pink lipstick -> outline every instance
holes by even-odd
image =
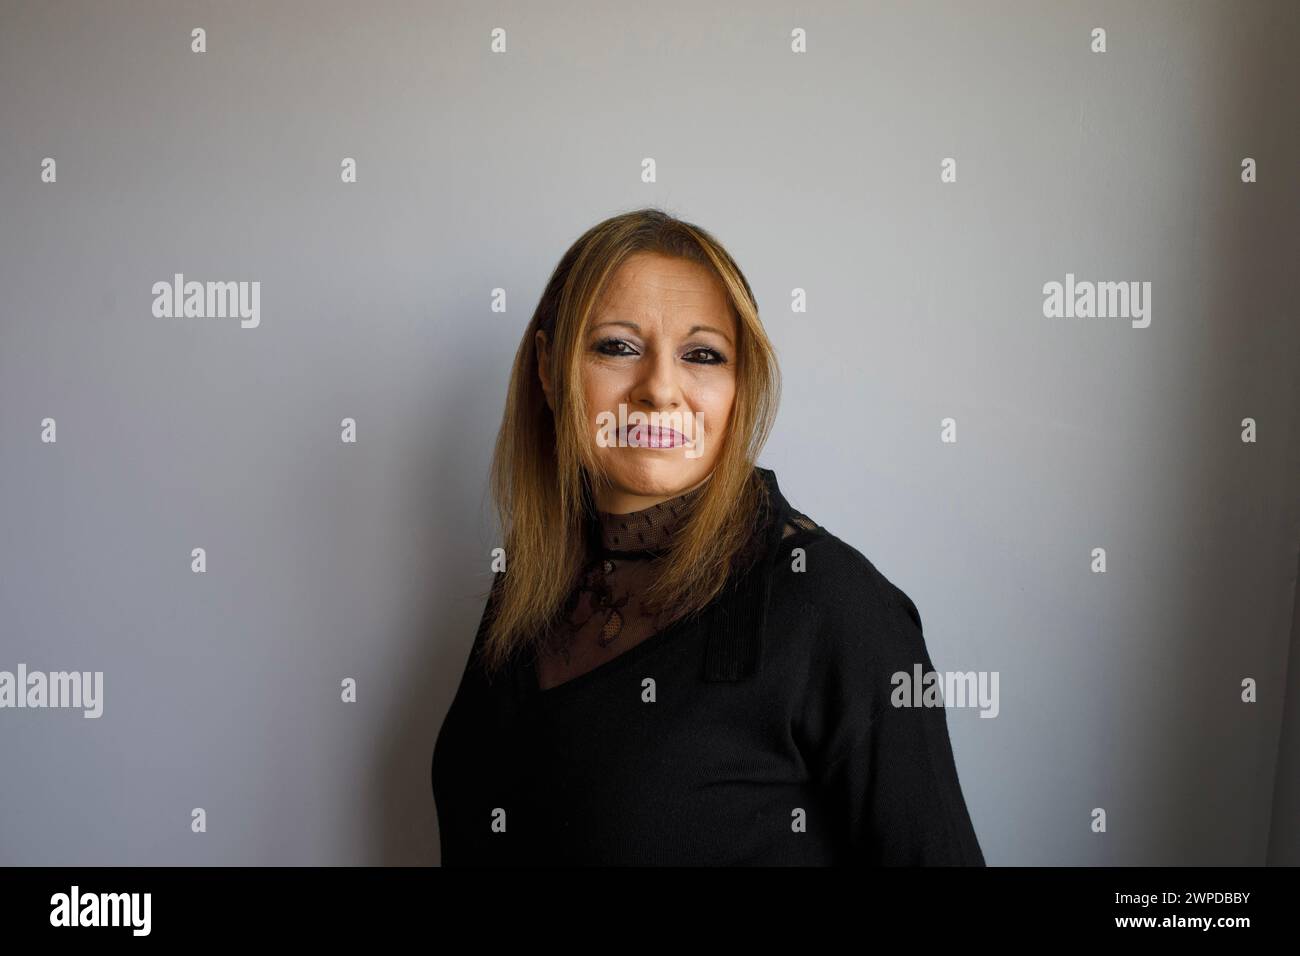
[[[657,448],[661,449],[683,447],[688,444],[684,435],[675,429],[665,426],[633,425],[619,429],[620,444],[630,447]]]

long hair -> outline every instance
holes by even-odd
[[[775,353],[760,321],[751,287],[729,253],[706,231],[656,208],[645,208],[616,215],[588,229],[564,254],[549,280],[515,355],[503,417],[496,441],[490,481],[505,538],[506,570],[494,580],[482,653],[488,671],[494,671],[521,647],[548,643],[570,592],[576,587],[586,558],[588,522],[593,518],[593,489],[608,480],[597,455],[581,379],[582,345],[593,309],[611,277],[629,255],[652,251],[702,264],[719,278],[734,311],[738,330],[735,398],[715,467],[663,557],[655,559],[652,580],[643,600],[648,605],[671,609],[670,622],[703,609],[725,586],[736,560],[753,538],[755,517],[766,508],[766,487],[753,468],[774,422],[781,383]],[[546,334],[555,408],[552,413],[540,383],[535,337],[538,329]]]

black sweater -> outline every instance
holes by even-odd
[[[916,607],[858,551],[789,507],[770,470],[758,468],[775,516],[762,528],[761,557],[700,613],[669,626],[593,669],[546,690],[538,690],[535,664],[520,657],[488,681],[476,657],[485,635],[486,608],[462,680],[433,748],[432,776],[444,866],[653,865],[985,865],[958,780],[943,707],[893,707],[891,675],[933,670]],[[798,570],[794,549],[802,549],[804,570]],[[784,535],[796,518],[801,529]]]

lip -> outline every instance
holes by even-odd
[[[648,425],[635,425],[620,429],[619,434],[620,444],[629,447],[661,449],[684,447],[689,444],[685,436],[674,428],[661,426],[655,427]]]

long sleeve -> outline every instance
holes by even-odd
[[[896,708],[887,703],[874,714],[865,733],[827,772],[825,780],[834,805],[846,816],[853,863],[868,865],[985,865],[960,786],[943,707]],[[923,668],[930,669],[928,657],[922,654]]]
[[[943,706],[895,706],[896,673],[913,680],[916,664],[923,675],[934,670],[923,636],[920,617],[913,602],[856,551],[846,558],[838,552],[827,582],[834,584],[820,610],[822,620],[813,668],[814,681],[804,730],[812,742],[813,770],[827,796],[829,810],[848,845],[848,860],[857,865],[986,865],[960,787]]]

